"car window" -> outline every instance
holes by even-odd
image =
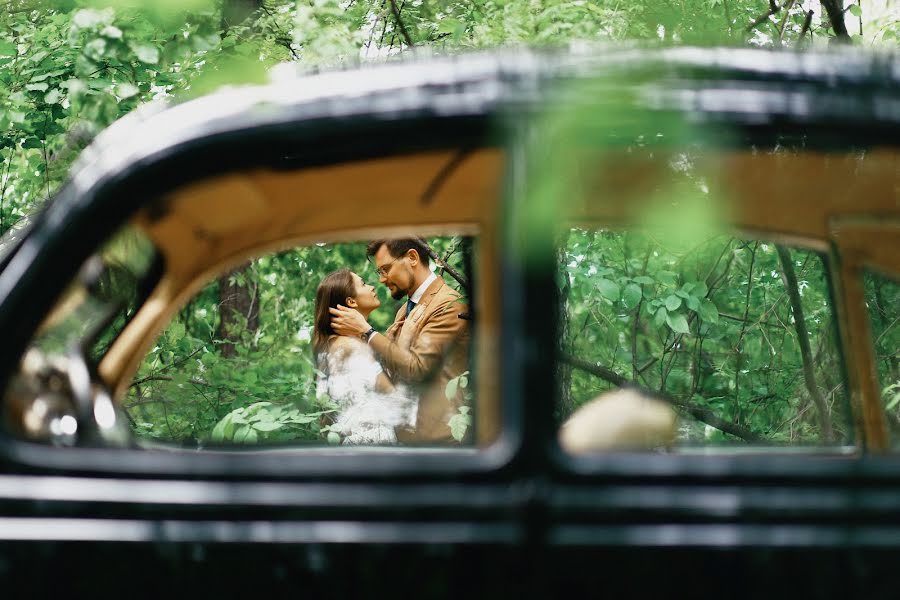
[[[196,448],[231,446],[252,448],[268,445],[425,445],[453,446],[472,442],[474,427],[474,384],[470,334],[475,322],[470,292],[473,238],[455,236],[423,239],[428,251],[447,263],[428,259],[433,277],[407,318],[406,274],[411,273],[407,254],[389,261],[380,254],[367,257],[367,242],[316,243],[262,256],[213,277],[187,301],[146,354],[127,389],[123,404],[137,439]],[[327,311],[336,298],[375,329],[371,340],[335,333]],[[380,278],[378,266],[389,275]]]
[[[887,423],[892,432],[893,444],[895,448],[900,444],[900,324],[900,310],[900,284],[896,281],[874,272],[866,272],[864,278],[866,304],[870,318],[875,355],[875,360],[882,400],[888,417]]]
[[[5,426],[8,431],[31,439],[63,444],[74,442],[77,407],[71,394],[73,365],[76,361],[91,369],[96,369],[97,363],[134,316],[159,278],[162,270],[162,260],[153,244],[139,229],[130,226],[120,231],[84,263],[76,276],[42,322],[23,357],[18,374],[5,392]],[[104,406],[111,407],[107,400]]]
[[[30,230],[37,216],[22,218],[10,226],[0,237],[0,268],[3,265],[20,242]]]
[[[128,227],[113,237],[101,250],[86,261],[78,275],[45,320],[33,341],[33,347],[44,352],[62,352],[74,343],[87,346],[93,358],[97,359],[102,355],[143,301],[159,274],[158,256],[151,241],[136,228]]]
[[[559,419],[573,449],[581,448],[578,436],[618,436],[635,446],[784,445],[842,445],[850,439],[846,388],[842,378],[826,264],[821,254],[765,240],[724,234],[695,239],[681,246],[642,230],[575,228],[568,231],[559,255],[559,283],[562,312]],[[631,440],[626,417],[622,413],[631,403],[645,408],[640,417],[646,438]],[[588,428],[578,420],[591,421],[589,406],[599,422]]]

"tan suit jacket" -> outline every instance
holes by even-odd
[[[398,311],[394,322],[383,335],[375,335],[369,343],[393,382],[410,385],[419,396],[415,431],[397,430],[398,441],[423,443],[454,442],[447,422],[457,411],[462,401],[460,392],[452,399],[446,398],[445,391],[448,381],[464,372],[468,368],[469,322],[458,316],[468,310],[459,294],[438,277],[426,290],[420,301],[407,317],[405,304]]]

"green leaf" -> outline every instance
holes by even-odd
[[[87,81],[87,86],[92,89],[99,90],[105,90],[111,87],[112,83],[109,79],[97,78],[95,79],[91,79]]]
[[[676,333],[689,334],[690,332],[689,326],[685,315],[681,313],[671,313],[666,316],[666,322],[672,330],[676,332]]]
[[[719,315],[717,307],[712,301],[707,298],[701,298],[700,303],[699,310],[697,311],[702,320],[708,323],[717,323],[719,319]]]
[[[310,414],[308,415],[303,415],[292,417],[288,419],[289,422],[295,424],[308,424],[313,422],[317,420],[318,414]]]
[[[621,293],[618,285],[609,279],[602,278],[597,281],[597,288],[600,292],[602,296],[613,302],[618,301]]]
[[[336,432],[330,431],[327,436],[327,442],[332,445],[339,445],[341,441],[340,435]]]
[[[701,282],[697,282],[694,286],[691,291],[692,295],[699,297],[703,297],[707,295],[708,289],[705,283]]]
[[[622,297],[622,301],[626,308],[631,309],[635,308],[641,300],[642,296],[642,291],[640,286],[635,283],[626,284]]]
[[[886,406],[886,410],[891,410],[895,408],[900,401],[900,384],[893,384],[888,386],[882,390],[882,397],[889,397],[893,393],[893,396],[889,401]]]
[[[665,307],[660,307],[657,311],[654,317],[654,322],[657,327],[661,327],[666,321],[667,317],[667,311]]]
[[[699,311],[700,300],[695,296],[689,296],[685,299],[685,303],[689,309],[695,312]]]
[[[174,343],[182,339],[185,335],[186,330],[184,324],[178,321],[174,321],[169,327],[166,332],[166,337],[170,343]]]
[[[670,295],[666,298],[665,303],[666,309],[671,312],[676,310],[680,307],[682,303],[682,299],[675,295]]]
[[[225,440],[225,435],[226,427],[232,423],[232,414],[230,413],[219,421],[213,429],[211,435],[211,440],[217,442],[221,442]]]
[[[849,12],[854,16],[858,18],[862,16],[862,10],[859,4],[853,4],[848,7]]]
[[[445,395],[447,399],[452,401],[456,396],[458,389],[459,381],[458,377],[449,380],[445,388]]]
[[[233,440],[236,443],[243,443],[244,440],[248,433],[248,432],[252,430],[249,425],[243,425],[237,428],[234,433]]]
[[[652,278],[644,275],[633,278],[635,283],[646,285],[651,285],[655,283],[655,280]]]
[[[25,87],[27,90],[32,91],[46,92],[50,86],[45,82],[40,83],[27,84]]]
[[[17,55],[17,46],[15,43],[3,40],[0,40],[0,56],[7,56],[11,57]]]
[[[34,63],[37,64],[41,62],[48,56],[49,56],[49,52],[45,51],[39,51],[30,57],[29,60]]]
[[[159,50],[154,46],[146,44],[135,44],[130,47],[140,61],[149,64],[157,64],[159,61]]]
[[[460,442],[463,440],[472,420],[471,416],[465,412],[460,411],[459,413],[452,416],[449,420],[448,424],[451,431],[451,434],[456,441]]]
[[[663,270],[656,272],[656,276],[659,281],[665,284],[670,285],[676,285],[676,275],[674,272]]]
[[[252,427],[257,431],[268,432],[277,430],[282,428],[283,424],[279,422],[271,421],[273,422],[260,422],[254,423]]]
[[[455,33],[457,29],[462,25],[458,20],[450,18],[446,18],[441,20],[438,24],[437,31],[439,33]]]

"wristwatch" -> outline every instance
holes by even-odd
[[[368,330],[368,331],[364,333],[361,337],[364,341],[368,342],[372,335],[376,334],[376,329],[373,327]]]

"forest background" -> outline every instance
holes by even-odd
[[[227,85],[261,82],[297,72],[379,61],[410,52],[448,53],[503,46],[555,46],[579,41],[803,48],[830,45],[895,48],[900,37],[899,0],[635,0],[340,0],[7,0],[0,25],[0,234],[21,224],[50,198],[79,154],[102,129],[147,101],[189,99]],[[727,439],[836,441],[841,429],[827,416],[841,383],[827,376],[838,356],[827,357],[829,327],[797,329],[798,318],[813,323],[828,291],[822,275],[807,258],[779,254],[779,248],[728,239],[710,242],[702,252],[661,255],[639,238],[574,230],[560,258],[571,275],[562,285],[565,320],[562,416],[603,387],[631,381],[669,395],[705,429],[684,435],[720,435]],[[169,329],[146,362],[130,395],[132,427],[141,434],[169,439],[207,440],[211,435],[247,442],[265,438],[320,435],[315,409],[298,396],[284,412],[259,403],[273,397],[291,400],[293,390],[311,385],[311,367],[302,375],[266,371],[272,344],[288,352],[297,344],[297,324],[308,318],[313,289],[279,289],[285,263],[312,265],[317,273],[365,259],[357,248],[303,249],[300,255],[267,258],[215,281]],[[875,324],[882,347],[878,351],[886,391],[898,381],[895,320],[888,308],[898,296],[892,284],[870,282]],[[728,255],[735,270],[711,286],[717,275],[689,278],[686,265],[698,272],[712,267],[703,260]],[[178,401],[179,389],[202,384],[216,396],[202,407]],[[767,334],[774,326],[797,346],[793,352],[776,351]],[[438,253],[459,260],[459,240],[432,240]],[[806,297],[807,320],[789,292],[821,280]],[[734,327],[740,341],[723,343],[718,354],[710,347],[729,335],[714,328]],[[568,328],[591,319],[605,324],[591,336],[589,327]],[[273,326],[264,313],[275,309],[289,318]],[[804,377],[813,351],[821,374]],[[161,413],[151,407],[164,392],[171,404]],[[196,364],[194,370],[172,377],[172,365]],[[741,374],[762,369],[766,376],[741,383]],[[217,358],[255,365],[247,370],[216,362]],[[697,377],[704,360],[711,369],[708,378]],[[651,378],[649,364],[669,366]],[[654,257],[634,264],[635,252]],[[201,350],[207,361],[186,361]],[[779,406],[776,400],[789,397],[794,404]],[[696,354],[682,351],[692,339]],[[598,272],[599,255],[608,265]],[[248,344],[235,344],[250,332]]]

